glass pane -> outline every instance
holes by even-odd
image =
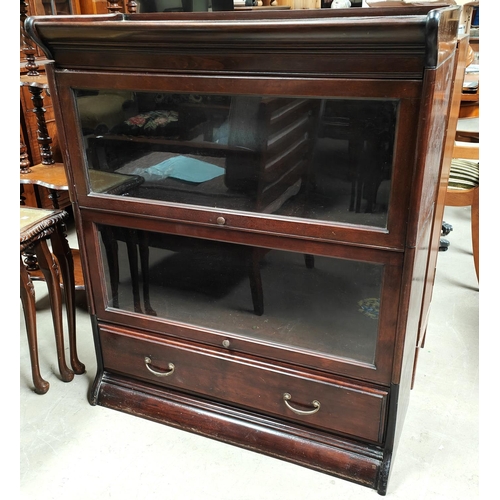
[[[108,299],[107,306],[158,317],[241,336],[373,364],[379,328],[379,312],[383,265],[246,246],[174,235],[98,225]]]
[[[231,209],[318,220],[386,227],[393,166],[393,153],[398,101],[389,100],[286,98],[277,97],[200,95],[113,91],[76,91],[81,128],[84,138],[91,190],[95,192],[225,209]]]

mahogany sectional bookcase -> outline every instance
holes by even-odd
[[[74,211],[94,333],[98,368],[89,401],[259,452],[365,485],[385,495],[392,462],[408,405],[430,256],[439,246],[431,237],[438,196],[454,69],[459,8],[412,7],[391,9],[309,10],[30,17],[26,29],[51,61],[47,68]]]

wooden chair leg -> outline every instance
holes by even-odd
[[[126,240],[126,245],[128,257],[130,273],[131,277],[133,298],[134,310],[135,312],[142,313],[141,302],[139,288],[139,266],[137,244],[136,246],[135,238],[131,238]]]
[[[21,257],[20,264],[20,294],[26,325],[31,365],[33,383],[37,394],[44,394],[48,391],[50,386],[48,382],[43,379],[40,372],[38,353],[36,317],[35,295],[33,285],[25,266]]]
[[[471,222],[472,244],[473,255],[476,275],[479,282],[479,186],[474,192],[473,196],[473,200],[471,206]]]
[[[313,269],[315,266],[315,262],[314,255],[308,254],[304,254],[306,268],[311,269]]]
[[[259,316],[263,315],[264,311],[264,306],[263,287],[261,273],[261,262],[264,256],[267,252],[267,250],[257,248],[251,249],[248,267],[249,265],[249,276],[251,292],[254,310],[254,313]],[[308,254],[304,254],[306,268],[313,269],[315,265],[314,255]]]
[[[75,286],[74,265],[72,253],[62,226],[58,225],[55,231],[51,237],[52,247],[52,251],[57,259],[62,280],[65,300],[67,317],[70,354],[70,360],[73,371],[78,374],[85,374],[85,366],[78,358],[77,351],[76,328],[75,293]]]
[[[259,316],[263,315],[264,309],[263,287],[260,269],[260,263],[263,256],[263,250],[256,248],[251,250],[248,264],[249,268],[249,276],[252,299],[255,314]]]
[[[64,349],[64,342],[62,318],[62,302],[59,278],[56,271],[57,267],[48,248],[46,240],[41,240],[35,244],[35,252],[38,258],[39,266],[44,276],[48,289],[52,316],[53,320],[59,370],[63,381],[68,382],[74,379],[74,373],[66,364]]]
[[[149,262],[149,237],[147,231],[138,231],[139,250],[143,285],[143,295],[145,314],[153,316],[157,316],[156,311],[152,308],[150,298],[150,285]]]

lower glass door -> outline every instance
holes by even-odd
[[[240,338],[286,348],[320,354],[374,366],[379,342],[382,287],[385,266],[380,263],[366,262],[277,250],[99,224],[98,228],[101,262],[105,283],[105,309],[123,311],[229,334]]]

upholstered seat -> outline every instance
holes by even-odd
[[[448,185],[448,190],[457,190],[461,191],[466,190],[473,189],[479,186],[479,162],[477,161],[456,158],[452,160]]]

